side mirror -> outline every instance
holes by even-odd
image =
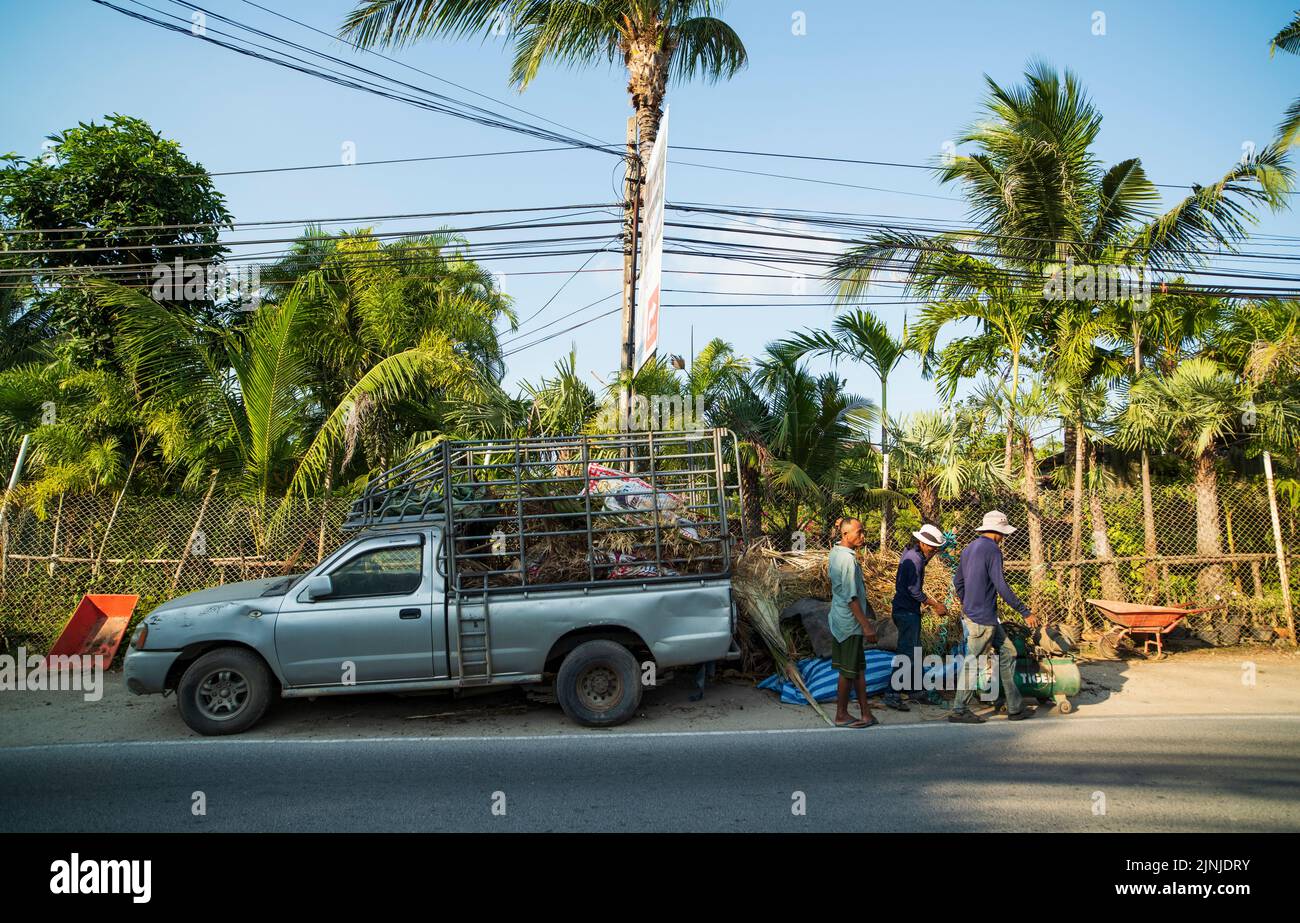
[[[313,602],[319,599],[327,597],[333,593],[331,578],[327,575],[318,575],[309,578],[305,584],[303,592],[307,600]]]

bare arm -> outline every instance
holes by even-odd
[[[867,617],[857,596],[854,596],[850,601],[850,607],[852,612],[862,629],[866,641],[873,643],[877,642],[877,636],[873,626]]]

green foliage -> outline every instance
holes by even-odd
[[[1288,107],[1278,128],[1277,145],[1283,149],[1291,148],[1300,142],[1300,98],[1296,98]],[[1292,20],[1272,40],[1270,47],[1270,55],[1279,49],[1294,55],[1300,55],[1300,11],[1296,11]]]
[[[89,122],[50,136],[45,153],[30,159],[9,153],[0,172],[0,218],[7,227],[26,232],[12,237],[13,256],[45,287],[29,296],[89,359],[102,363],[111,360],[110,317],[74,282],[82,277],[121,266],[138,266],[133,281],[138,284],[150,278],[151,266],[181,258],[191,262],[217,259],[224,251],[217,238],[222,227],[230,227],[231,217],[206,170],[141,119],[114,114],[101,123]]]
[[[365,48],[377,45],[399,46],[436,35],[454,38],[491,34],[514,42],[515,56],[510,79],[521,89],[532,82],[543,63],[552,62],[568,66],[588,66],[596,62],[621,63],[631,47],[644,43],[667,61],[667,72],[680,81],[701,77],[712,80],[731,76],[746,65],[746,51],[734,31],[714,15],[724,4],[718,0],[591,0],[582,3],[566,0],[361,0],[345,21],[340,33]]]

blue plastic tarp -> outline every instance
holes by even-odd
[[[838,675],[832,666],[830,658],[811,657],[798,661],[797,668],[805,684],[817,702],[829,702],[836,700]],[[889,688],[895,654],[890,651],[871,649],[864,652],[866,687],[869,695],[885,692]],[[758,683],[758,688],[778,692],[782,703],[803,705],[808,703],[798,685],[781,675],[775,674]],[[922,671],[926,682],[932,682],[944,688],[952,688],[956,670],[956,662],[951,657]],[[964,652],[964,644],[953,648],[952,656]],[[942,675],[942,680],[934,676],[936,672]],[[851,699],[857,696],[851,692]]]
[[[813,658],[805,658],[797,663],[797,668],[804,682],[817,702],[835,701],[838,675],[832,666],[830,658]],[[865,652],[866,682],[868,694],[883,692],[888,688],[894,656],[894,652],[871,649]],[[781,703],[803,705],[808,703],[802,692],[795,683],[777,673],[758,683],[758,688],[779,692]]]

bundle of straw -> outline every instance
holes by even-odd
[[[787,647],[787,642],[780,628],[780,608],[776,603],[780,579],[776,566],[770,561],[752,562],[744,568],[744,575],[738,574],[733,578],[733,589],[740,603],[740,609],[748,624],[764,643],[779,673],[788,677],[797,686],[820,716],[829,724],[833,724],[830,718],[815,700],[805,684]]]

